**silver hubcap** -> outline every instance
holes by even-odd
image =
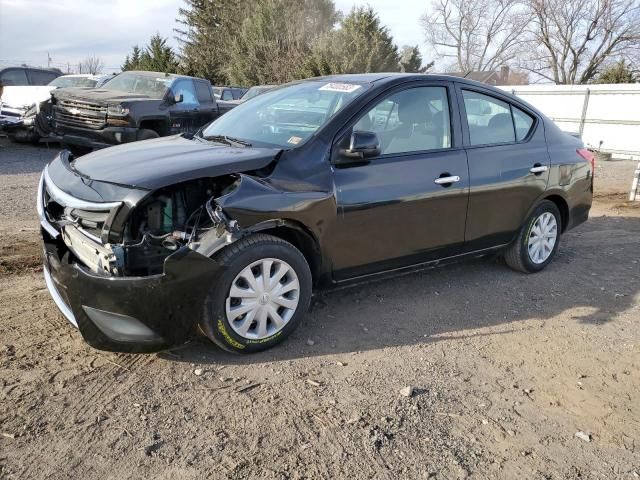
[[[293,268],[285,261],[273,258],[268,258],[254,262],[241,271],[235,278],[231,285],[226,301],[226,311],[227,319],[232,329],[243,338],[252,339],[263,339],[273,335],[285,327],[296,311],[300,295],[300,287],[298,277]]]
[[[557,223],[554,215],[546,211],[536,219],[529,233],[528,246],[528,253],[530,258],[533,263],[538,264],[544,263],[550,256],[554,248],[557,238],[558,232]]]

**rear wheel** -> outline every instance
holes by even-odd
[[[279,238],[262,234],[256,234],[236,242],[215,255],[214,259],[226,268],[219,281],[211,287],[200,326],[209,339],[225,350],[242,353],[251,353],[269,348],[281,342],[297,327],[308,308],[311,296],[312,281],[310,269],[302,253],[291,244]]]
[[[512,269],[526,273],[534,273],[543,269],[551,262],[557,251],[560,242],[561,222],[561,215],[556,205],[548,200],[543,200],[532,213],[522,227],[516,239],[508,248],[504,256],[506,262]]]

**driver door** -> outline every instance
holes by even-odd
[[[194,84],[192,80],[187,78],[183,78],[176,80],[171,87],[172,98],[182,94],[182,101],[171,105],[170,108],[170,130],[171,134],[182,133],[195,133],[201,125],[200,118],[200,105]]]
[[[430,83],[397,88],[383,99],[370,106],[336,143],[334,151],[356,130],[376,132],[381,144],[381,154],[364,162],[352,164],[334,164],[334,178],[338,212],[338,218],[330,253],[333,260],[334,277],[339,280],[407,266],[460,253],[464,241],[469,185],[467,158],[461,143],[461,127],[455,107],[455,92],[450,84],[442,82]],[[441,178],[455,178],[449,183],[442,183]]]

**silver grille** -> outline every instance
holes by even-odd
[[[113,209],[120,206],[122,202],[91,202],[76,198],[68,194],[55,185],[50,178],[47,165],[43,172],[38,201],[41,206],[41,219],[56,231],[63,229],[64,225],[72,224],[88,237],[101,244],[100,237],[104,223]],[[49,232],[51,228],[45,227]]]
[[[56,124],[62,126],[68,126],[99,130],[105,127],[107,111],[106,106],[102,106],[98,104],[73,100],[59,100],[54,107],[54,116]]]

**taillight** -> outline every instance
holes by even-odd
[[[592,169],[592,175],[596,174],[595,173],[595,157],[594,153],[589,150],[585,148],[579,148],[581,149],[577,149],[577,153],[583,158],[589,162],[590,162]]]

